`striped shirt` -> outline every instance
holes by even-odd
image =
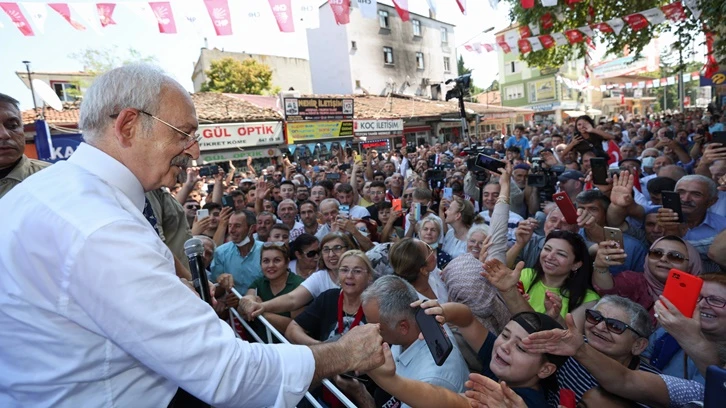
[[[519,223],[524,220],[520,215],[514,212],[510,211],[508,220],[507,229],[508,227],[507,235],[507,239],[509,246],[513,245],[516,240],[515,233],[517,227]],[[486,225],[490,225],[491,217],[488,210],[483,210],[480,214],[484,219]]]

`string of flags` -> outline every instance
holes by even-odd
[[[632,82],[613,84],[605,84],[598,86],[590,85],[590,81],[586,78],[582,78],[575,80],[560,76],[557,76],[557,80],[569,88],[581,91],[584,90],[599,90],[603,92],[613,89],[644,89],[657,88],[664,86],[675,85],[678,81],[678,75],[673,75],[668,77],[648,79],[636,82]],[[694,80],[698,81],[701,74],[697,71],[689,73],[682,73],[683,82],[689,82]]]
[[[465,44],[464,48],[468,51],[477,53],[490,52],[501,49],[504,53],[517,52],[525,54],[564,45],[586,42],[590,48],[594,48],[591,38],[595,36],[595,31],[606,34],[612,33],[618,36],[626,24],[634,31],[638,31],[651,25],[656,25],[669,20],[675,22],[681,21],[687,18],[684,6],[689,9],[693,18],[698,19],[701,13],[696,0],[681,0],[659,7],[653,8],[636,13],[602,22],[594,22],[584,26],[547,34],[542,34],[553,27],[556,16],[549,12],[544,14],[540,19],[539,24],[522,25],[516,29],[512,29],[497,36],[495,43],[473,43]],[[550,2],[542,0],[544,6],[557,5],[556,1]],[[583,0],[567,0],[567,4],[571,5]],[[534,0],[526,5],[534,6]],[[522,0],[523,7],[528,0]]]
[[[264,0],[246,0],[235,4],[234,10],[230,9],[229,0],[187,0],[171,2],[167,1],[153,1],[149,2],[135,1],[92,3],[72,2],[68,3],[8,2],[0,2],[0,7],[8,16],[17,29],[25,36],[33,36],[44,33],[45,23],[51,10],[59,15],[76,30],[83,31],[89,29],[101,35],[103,28],[118,24],[114,15],[117,6],[126,7],[144,22],[158,27],[158,31],[163,34],[176,34],[182,25],[190,25],[198,32],[206,30],[219,36],[233,35],[233,25],[260,21],[263,15]],[[295,32],[295,29],[314,29],[319,27],[319,12],[320,0],[266,0],[281,32]],[[349,24],[353,5],[357,7],[363,18],[378,19],[377,1],[365,0],[329,0],[328,4],[338,25]],[[393,0],[394,6],[402,21],[410,21],[408,0]],[[466,0],[446,0],[456,4],[462,13],[466,15]],[[427,0],[429,8],[435,13],[437,9],[437,0]],[[243,12],[232,15],[237,8],[242,8]],[[136,24],[135,20],[128,24]]]

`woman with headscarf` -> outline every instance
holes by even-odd
[[[697,249],[686,241],[676,236],[665,236],[655,241],[650,248],[644,266],[644,273],[629,271],[625,271],[613,276],[609,270],[610,266],[622,265],[627,256],[624,250],[618,247],[614,241],[608,241],[600,244],[594,264],[592,282],[595,289],[600,295],[619,295],[630,299],[640,304],[653,315],[653,307],[658,298],[662,293],[670,269],[676,269],[698,276],[702,270],[701,260]]]

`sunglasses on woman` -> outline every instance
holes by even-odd
[[[653,260],[658,260],[662,259],[665,254],[667,260],[672,263],[679,263],[690,260],[686,256],[678,252],[674,251],[669,251],[667,252],[661,249],[650,249],[648,253],[649,258]]]
[[[605,322],[607,330],[612,333],[618,334],[622,334],[626,330],[631,330],[640,337],[646,337],[633,328],[629,325],[619,320],[611,318],[606,318],[599,312],[595,310],[591,309],[586,309],[586,321],[591,324],[596,325],[603,321]]]

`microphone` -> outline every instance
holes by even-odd
[[[197,238],[191,238],[184,243],[184,250],[189,262],[193,285],[203,301],[207,302],[211,307],[212,303],[212,299],[210,294],[208,281],[204,264],[203,256],[204,250],[203,242]]]

